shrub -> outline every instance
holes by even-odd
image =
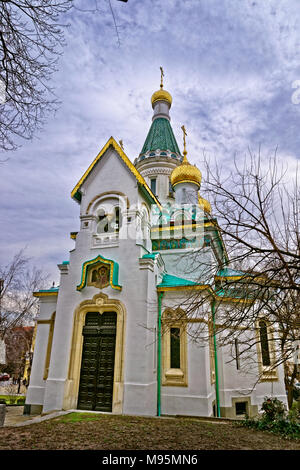
[[[287,438],[300,438],[300,416],[299,409],[296,403],[288,413],[286,412],[284,404],[277,399],[265,397],[262,407],[263,413],[261,417],[257,419],[246,418],[242,423],[245,426],[259,430],[264,430],[282,435]]]
[[[264,401],[261,408],[264,412],[263,417],[267,420],[272,421],[280,419],[282,419],[284,415],[286,410],[284,405],[281,401],[276,398],[271,398],[265,397]]]

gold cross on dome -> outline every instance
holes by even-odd
[[[162,67],[160,67],[161,75],[161,81],[160,88],[163,88],[163,82],[164,72]]]
[[[186,138],[187,134],[184,124],[181,128],[183,132],[183,138],[184,148],[184,152],[186,152]]]

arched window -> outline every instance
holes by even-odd
[[[144,246],[146,246],[148,238],[149,238],[148,220],[148,213],[145,211],[144,210],[142,217],[141,224],[142,238]]]
[[[114,208],[115,216],[115,227],[114,227],[116,232],[119,232],[120,229],[122,224],[121,213],[120,207],[118,206]]]
[[[122,220],[121,219],[121,211],[119,206],[115,206],[111,212],[111,209],[109,214],[105,209],[101,208],[98,213],[98,221],[97,232],[100,233],[108,233],[119,232],[121,225]]]
[[[163,314],[162,319],[162,385],[167,386],[188,386],[187,377],[187,325],[185,313],[179,309],[174,310],[167,308]]]
[[[177,225],[183,225],[185,217],[184,210],[185,209],[180,209],[182,210],[177,211],[175,215],[174,216],[174,223]]]
[[[170,328],[170,365],[172,369],[180,369],[181,365],[180,356],[180,328]]]
[[[270,361],[270,355],[268,339],[267,325],[265,321],[260,319],[259,324],[259,330],[260,340],[261,350],[262,362],[263,366],[270,366],[271,362]]]
[[[109,229],[108,218],[108,214],[103,210],[105,209],[100,209],[98,216],[99,217],[99,221],[97,229],[98,234],[99,233],[107,233]]]

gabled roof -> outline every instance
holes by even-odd
[[[71,193],[71,197],[78,202],[82,201],[81,200],[81,187],[84,182],[92,171],[98,162],[108,149],[112,147],[125,164],[126,166],[136,179],[140,187],[147,196],[160,207],[160,203],[149,187],[144,179],[138,171],[131,162],[122,149],[117,143],[113,137],[110,138],[83,175],[74,188]]]

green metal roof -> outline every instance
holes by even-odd
[[[155,259],[155,258],[158,253],[156,252],[151,253],[145,254],[141,257],[144,259]]]
[[[192,281],[177,277],[172,275],[166,274],[164,274],[162,282],[156,287],[165,287],[184,286],[194,286],[198,285],[198,284]]]
[[[42,293],[59,292],[59,287],[52,287],[54,288],[46,289],[41,289],[37,292]]]
[[[180,151],[173,132],[172,128],[168,119],[162,118],[158,118],[153,121],[144,144],[144,145],[140,154],[143,154],[149,151],[154,151],[158,149],[163,150],[168,150],[175,153],[181,155]]]
[[[247,273],[246,272],[234,270],[230,268],[225,268],[218,271],[217,276],[222,277],[239,277],[247,275]]]
[[[257,294],[256,292],[252,293],[247,291],[246,289],[238,288],[224,288],[215,291],[216,296],[222,298],[227,298],[243,300],[254,300],[258,298]]]

